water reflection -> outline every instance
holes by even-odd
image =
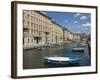
[[[85,52],[84,53],[82,52],[72,52],[72,48],[74,47],[78,47],[82,46],[77,44],[77,43],[69,43],[71,44],[66,44],[59,46],[45,47],[44,47],[40,49],[36,49],[24,50],[23,53],[23,68],[26,69],[41,68],[56,67],[66,67],[81,66],[90,66],[90,58],[88,50],[88,46],[87,45],[83,48],[85,48]],[[71,57],[69,56],[74,57],[78,57],[82,59],[80,60],[78,65],[61,65],[49,64],[45,64],[44,61],[44,57],[47,56],[60,56],[69,57],[67,56]]]

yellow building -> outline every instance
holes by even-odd
[[[66,28],[65,30],[61,25],[60,25],[54,21],[49,17],[46,15],[42,13],[44,12],[29,10],[24,10],[23,13],[23,47],[24,49],[38,47],[38,46],[42,46],[56,44],[62,44],[63,42],[67,43],[65,42],[73,41],[73,39],[74,39],[78,40],[79,38],[79,36],[75,35]]]
[[[80,42],[81,38],[79,33],[73,33],[73,37],[75,42]]]
[[[63,31],[64,37],[64,43],[66,43],[72,41],[73,41],[73,33],[71,32],[66,28],[65,27]]]
[[[73,39],[73,33],[69,31],[68,34],[68,39],[69,41],[73,41],[74,37]]]
[[[51,31],[52,39],[52,43],[55,44],[59,44],[63,43],[63,28],[59,25],[56,23],[52,21],[52,33]]]
[[[63,30],[59,25],[52,21],[52,19],[42,13],[43,12],[28,10],[24,10],[23,13],[23,46],[26,50],[26,48],[31,48],[39,46],[43,46],[49,44],[62,43],[63,41]]]
[[[31,48],[35,46],[40,46],[46,44],[44,43],[49,43],[50,41],[49,37],[50,39],[51,26],[51,22],[50,18],[40,12],[37,11],[25,10],[23,12],[23,26],[24,24],[23,29],[23,42],[24,48]]]
[[[64,28],[63,33],[64,31],[63,35],[64,33],[64,43],[66,43],[70,41],[79,42],[80,42],[81,38],[79,34],[79,33],[70,32],[67,28]]]
[[[68,36],[69,32],[67,28],[63,28],[63,42],[66,43],[67,43],[69,39],[69,34]]]

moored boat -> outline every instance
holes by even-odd
[[[75,52],[84,52],[84,49],[86,48],[73,48],[72,51]]]
[[[70,57],[57,57],[59,56],[50,57],[46,56],[45,58],[44,56],[44,62],[46,63],[59,64],[75,64],[79,63],[80,58]]]

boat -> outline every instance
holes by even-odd
[[[71,50],[74,52],[84,52],[85,48],[76,48],[78,47],[74,48]]]
[[[44,56],[44,62],[46,63],[59,64],[78,64],[80,59],[81,58],[71,57],[62,57],[54,56],[50,57],[46,56],[45,58]]]
[[[87,45],[84,43],[79,44],[83,47],[85,47]]]

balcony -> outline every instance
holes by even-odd
[[[30,28],[31,27],[24,25],[23,29],[25,30],[30,29]]]

